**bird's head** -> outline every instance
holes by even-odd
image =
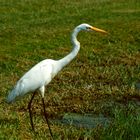
[[[88,24],[84,23],[85,24],[79,24],[81,25],[77,26],[77,28],[80,32],[82,30],[89,31],[95,31],[103,33],[108,33],[106,31],[92,26]]]

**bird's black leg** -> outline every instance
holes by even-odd
[[[36,93],[37,92],[34,92],[28,105],[29,113],[30,117],[30,121],[33,131],[35,131],[32,118],[31,105],[34,97]]]
[[[45,108],[44,98],[42,98],[43,107],[44,113],[45,118],[48,125],[49,129],[52,139],[53,139],[52,131],[51,130],[49,122]]]

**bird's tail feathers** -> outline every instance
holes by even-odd
[[[15,99],[17,95],[17,93],[16,86],[9,94],[7,98],[7,102],[10,103],[12,103]]]
[[[10,103],[15,102],[13,101],[17,98],[15,97],[21,96],[21,90],[22,92],[21,88],[21,84],[20,86],[19,82],[9,94],[7,98],[7,102]]]

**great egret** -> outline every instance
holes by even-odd
[[[25,95],[26,93],[33,92],[33,94],[30,101],[28,105],[29,112],[31,125],[33,130],[34,130],[34,127],[32,117],[31,106],[32,102],[37,90],[39,90],[41,94],[42,98],[43,107],[45,118],[47,122],[51,136],[52,136],[52,134],[47,116],[45,109],[44,97],[45,91],[45,86],[51,82],[51,81],[61,69],[72,61],[76,56],[79,51],[80,47],[80,43],[77,39],[77,37],[78,33],[82,30],[88,31],[92,31],[93,30],[98,32],[107,33],[107,32],[101,29],[99,29],[88,24],[81,24],[75,28],[72,34],[71,38],[73,46],[73,48],[71,52],[63,58],[59,60],[46,59],[40,62],[33,67],[26,73],[25,73],[17,83],[13,89],[9,94],[7,100],[8,104],[9,103],[13,102],[16,98],[16,97]]]

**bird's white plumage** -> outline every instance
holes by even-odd
[[[44,98],[45,88],[45,86],[51,82],[52,78],[65,66],[73,60],[79,51],[80,47],[80,44],[78,40],[77,39],[77,34],[82,30],[88,30],[86,31],[97,29],[87,24],[82,24],[78,26],[73,30],[73,31],[71,39],[72,39],[73,48],[71,52],[63,58],[59,60],[54,60],[48,59],[44,60],[37,64],[21,77],[21,78],[17,83],[14,88],[9,94],[7,100],[8,103],[12,102],[19,96],[23,96],[24,94],[38,90],[40,91],[43,98]],[[105,31],[98,29],[97,31],[105,32]]]
[[[7,99],[8,102],[14,101],[15,97],[19,96],[23,96],[25,94],[29,92],[32,92],[38,89],[41,93],[44,98],[44,92],[42,92],[42,87],[48,84],[49,84],[49,83],[55,75],[55,71],[54,68],[58,68],[57,67],[56,63],[57,64],[55,60],[47,59],[48,60],[44,60],[37,64],[26,73],[21,78],[17,83],[16,85],[9,95]]]

